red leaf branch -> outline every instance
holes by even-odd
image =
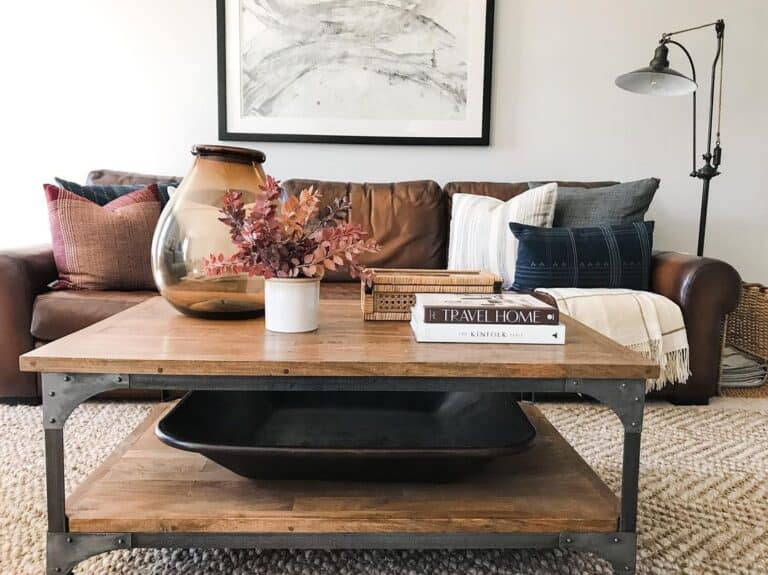
[[[224,195],[219,221],[228,226],[232,241],[238,251],[229,257],[217,253],[204,259],[204,273],[211,277],[246,273],[251,276],[262,275],[267,278],[276,277],[323,277],[326,272],[345,267],[353,277],[363,277],[363,269],[358,259],[361,254],[380,251],[380,247],[357,225],[343,222],[348,218],[350,204],[348,200],[338,198],[318,216],[321,195],[312,187],[301,191],[298,197],[293,196],[281,203],[282,189],[279,182],[269,176],[247,211],[240,191],[229,191]]]

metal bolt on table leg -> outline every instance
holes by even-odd
[[[636,557],[636,533],[623,532],[618,534],[580,533],[574,533],[566,535],[561,535],[560,548],[597,553],[611,563],[615,573],[634,573]]]
[[[129,387],[128,376],[118,375],[107,376],[95,374],[81,374],[74,376],[52,373],[47,373],[42,375],[44,395],[43,399],[44,427],[63,428],[68,417],[77,406],[94,395],[107,391]]]
[[[126,547],[126,543],[130,544],[130,534],[98,533],[48,533],[47,544],[47,573],[69,573],[82,561],[96,555]]]
[[[642,426],[642,422],[644,406],[645,382],[641,380],[627,380],[611,386],[611,382],[598,380],[566,380],[564,392],[575,392],[589,396],[610,407],[623,423],[626,431],[634,431],[639,432]]]

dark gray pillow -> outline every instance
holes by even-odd
[[[638,222],[642,222],[660,182],[656,177],[631,182],[627,182],[607,187],[593,188],[559,187],[557,197],[553,227],[588,227],[598,225],[617,225]],[[529,189],[542,185],[542,183],[530,182]]]

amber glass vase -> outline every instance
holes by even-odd
[[[173,194],[161,215],[154,236],[152,248],[152,265],[155,282],[160,292],[176,309],[190,316],[218,319],[251,317],[262,314],[264,309],[264,280],[260,277],[250,277],[246,274],[209,277],[203,271],[204,258],[214,253],[233,254],[236,250],[230,237],[228,226],[219,221],[223,197],[228,190],[240,191],[247,207],[252,202],[266,179],[262,166],[266,156],[261,152],[253,149],[218,146],[198,145],[193,148],[194,164],[180,186]]]

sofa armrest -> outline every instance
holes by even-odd
[[[727,263],[715,259],[672,252],[654,253],[651,283],[651,291],[665,296],[679,305],[682,311],[686,327],[690,350],[690,363],[692,375],[685,384],[669,386],[663,394],[678,403],[707,403],[708,399],[716,394],[719,375],[724,317],[738,306],[741,290],[741,279],[737,271]]]
[[[52,250],[50,245],[13,250],[0,251],[0,401],[17,400],[38,397],[35,373],[20,373],[18,356],[33,348],[34,343],[30,331],[33,303],[36,296],[44,291],[47,285],[58,277]]]

